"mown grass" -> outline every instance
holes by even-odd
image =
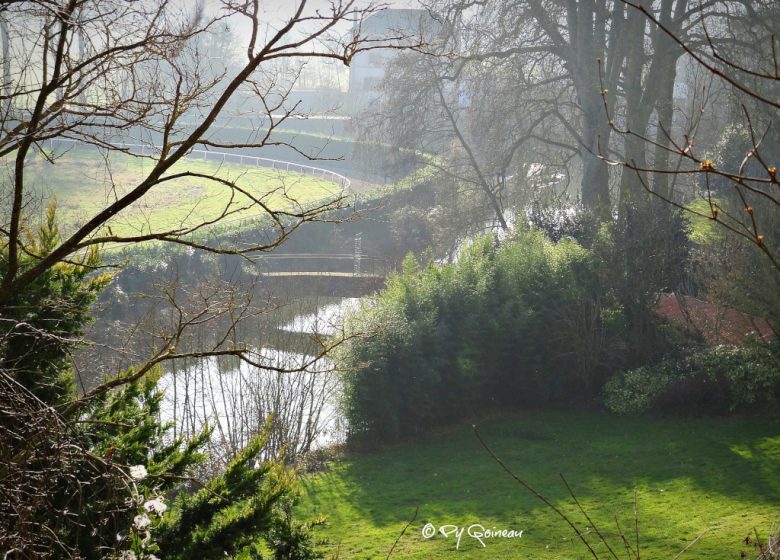
[[[704,536],[680,558],[693,559],[733,559],[749,549],[742,541],[754,528],[765,534],[780,517],[780,422],[727,419],[670,419],[622,418],[601,413],[538,411],[479,421],[480,434],[512,470],[542,492],[587,531],[587,522],[579,515],[558,475],[562,473],[591,517],[622,559],[628,557],[616,531],[615,516],[633,541],[633,499],[636,490],[642,558],[671,560],[691,541],[704,532]],[[548,508],[505,474],[481,447],[469,425],[412,442],[369,453],[350,454],[327,472],[304,478],[304,498],[298,509],[302,516],[326,515],[329,524],[318,533],[330,540],[329,551],[342,559],[384,558],[417,507],[418,515],[396,547],[392,558],[574,559],[591,557],[569,528]],[[477,522],[488,528],[523,530],[522,538],[486,540],[484,548],[474,539],[464,536],[457,551],[454,537],[423,539],[422,528],[427,524],[468,526]],[[587,537],[602,558],[610,557],[590,530]]]
[[[26,182],[34,193],[34,205],[45,207],[48,200],[56,198],[61,231],[68,232],[83,224],[89,218],[135,186],[153,168],[152,160],[113,153],[106,163],[95,150],[74,149],[51,164],[39,153],[26,166]],[[255,216],[263,211],[247,197],[233,191],[223,184],[202,178],[186,177],[165,182],[154,187],[145,197],[110,220],[108,224],[115,235],[135,235],[192,225],[216,219],[226,209],[234,212],[227,219]],[[288,210],[335,198],[341,193],[341,186],[321,178],[260,167],[188,158],[176,164],[166,175],[190,171],[233,181],[273,210]]]

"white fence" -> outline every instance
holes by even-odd
[[[216,161],[224,163],[232,163],[269,168],[280,171],[318,177],[336,184],[340,185],[343,190],[349,190],[351,185],[349,178],[337,173],[321,168],[297,163],[226,152],[218,152],[206,150],[191,150],[186,157],[201,159],[207,161]],[[161,147],[141,144],[119,143],[112,143],[111,146],[133,155],[147,156],[155,156],[155,151],[159,153]],[[45,142],[51,148],[64,144],[68,145],[98,149],[97,146],[71,139],[54,138]],[[230,219],[222,220],[211,226],[216,226],[246,221],[250,222],[259,216],[265,215],[266,211],[253,214],[241,215]],[[107,251],[121,249],[124,245],[115,245],[103,250]]]
[[[349,178],[335,172],[322,168],[291,162],[226,152],[220,152],[207,150],[193,149],[188,153],[187,157],[200,159],[206,161],[214,161],[244,165],[271,168],[275,170],[318,177],[339,185],[347,191],[351,185]],[[110,145],[122,150],[127,150],[130,154],[154,156],[154,152],[159,153],[161,147],[141,144],[119,143],[114,143]],[[97,148],[93,145],[75,140],[58,138],[48,140],[47,144],[52,148],[61,144],[66,144]]]

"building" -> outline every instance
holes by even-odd
[[[417,9],[386,9],[371,15],[354,28],[353,32],[363,39],[380,40],[385,39],[392,43],[392,39],[398,38],[398,45],[430,37],[436,25],[427,10]],[[356,114],[370,106],[379,96],[378,87],[385,75],[386,64],[398,53],[392,49],[376,49],[357,54],[351,62],[350,69],[348,96],[352,113]]]

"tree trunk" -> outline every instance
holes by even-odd
[[[8,29],[6,21],[0,17],[0,33],[2,44],[2,94],[5,98],[0,109],[2,113],[0,116],[0,120],[8,119],[11,105],[11,101],[10,97],[11,91],[10,42]]]

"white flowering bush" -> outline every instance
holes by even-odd
[[[631,414],[645,412],[652,408],[658,396],[672,387],[679,376],[672,371],[673,367],[669,361],[658,366],[646,366],[627,371],[617,375],[607,382],[604,391],[604,401],[607,408],[618,414]]]
[[[133,490],[132,501],[138,505],[138,512],[133,518],[127,534],[117,534],[117,541],[130,549],[121,551],[120,560],[160,560],[154,553],[159,552],[160,548],[154,537],[154,532],[159,526],[168,507],[163,496],[160,495],[146,499],[139,491],[135,483],[148,478],[148,471],[144,465],[135,465],[128,468]]]
[[[144,465],[134,465],[129,468],[129,473],[132,478],[136,480],[142,480],[148,476],[148,473]]]
[[[690,411],[720,414],[739,412],[761,412],[772,409],[780,402],[780,343],[774,341],[768,344],[754,342],[744,347],[723,345],[698,351],[680,359],[667,359],[655,365],[642,367],[617,374],[604,387],[604,402],[608,409],[619,414],[633,414],[656,410]]]

